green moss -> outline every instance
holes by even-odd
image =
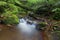
[[[11,13],[7,13],[3,14],[4,17],[3,22],[6,24],[13,24],[11,25],[15,24],[18,24],[19,22],[19,18],[15,15]]]

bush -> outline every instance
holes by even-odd
[[[5,6],[6,8],[6,11],[9,11],[13,13],[13,14],[17,14],[18,12],[18,7],[13,4],[8,4]],[[9,7],[6,7],[7,5]]]
[[[19,19],[16,15],[18,12],[18,7],[17,7],[13,4],[8,3],[6,2],[0,1],[0,17],[2,16],[2,18],[0,18],[0,20],[1,21],[5,24],[13,24],[11,25],[15,24],[18,24],[19,23]]]
[[[46,28],[47,23],[43,22],[41,22],[37,25],[36,29],[40,30],[44,30],[45,26]]]
[[[11,13],[7,13],[3,14],[4,18],[3,19],[4,24],[13,24],[11,25],[15,24],[18,24],[19,22],[19,18],[15,15]]]
[[[55,20],[60,20],[60,8],[57,8],[52,11],[55,12],[53,18]]]
[[[10,3],[4,2],[3,1],[0,1],[0,10],[1,12],[4,12],[4,13],[8,11],[12,12],[13,14],[17,14],[18,13],[18,7],[13,4]],[[6,11],[4,12],[4,11]]]
[[[42,22],[39,23],[40,27],[45,27],[47,24],[48,23]]]
[[[3,13],[5,13],[5,10],[4,5],[6,5],[6,2],[0,1],[0,15]]]
[[[53,18],[55,20],[60,20],[60,13],[56,13]]]

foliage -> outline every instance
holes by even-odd
[[[18,23],[19,20],[18,20],[18,17],[20,18],[22,16],[22,17],[25,17],[27,15],[27,11],[20,7],[15,5],[15,2],[18,2],[20,4],[20,2],[18,0],[0,0],[0,8],[1,10],[0,10],[0,16],[1,18],[0,19],[1,22],[3,20],[5,24],[15,24],[15,23]],[[13,18],[16,19],[14,22]],[[4,19],[4,17],[6,17],[6,19]],[[3,15],[6,15],[3,17]],[[12,17],[9,17],[9,16],[12,16]],[[14,16],[16,16],[14,17]],[[2,14],[3,13],[3,14]],[[2,16],[2,17],[1,17]],[[2,17],[3,17],[3,18]],[[8,18],[7,17],[8,17]],[[16,18],[15,17],[16,17]],[[17,20],[17,21],[16,21]]]
[[[8,3],[7,5],[7,2],[0,1],[0,10],[1,8],[0,13],[0,21],[3,21],[4,24],[13,24],[11,25],[16,24],[20,23],[19,22],[18,16],[15,15],[18,13],[18,7],[17,7],[13,4]]]
[[[15,24],[18,24],[19,22],[19,18],[15,15],[9,12],[8,12],[4,14],[2,14],[4,18],[3,19],[4,24],[13,24],[11,25]]]
[[[5,10],[4,5],[6,5],[6,2],[2,2],[1,0],[0,5],[0,14],[5,12],[5,11],[4,8]]]
[[[53,26],[53,30],[55,31],[59,31],[60,26],[59,28],[59,26]]]
[[[45,26],[46,28],[47,23],[45,22],[41,22],[37,25],[36,29],[40,30],[44,30]]]
[[[45,22],[41,22],[39,23],[40,27],[44,27],[48,24]]]
[[[53,17],[53,19],[58,20],[60,20],[60,8],[57,8],[53,10],[55,13]]]
[[[42,15],[45,18],[46,17],[46,18],[49,18],[50,20],[52,19],[52,20],[57,20],[57,21],[60,20],[60,0],[26,0],[26,1],[22,1],[22,0],[0,0],[0,8],[1,10],[0,11],[1,14],[0,16],[2,15],[12,15],[13,19],[15,19],[13,15],[15,15],[16,17],[18,16],[21,17],[22,16],[22,17],[25,17],[25,15],[29,14],[28,11],[31,11],[35,13],[33,15],[36,15],[35,17],[37,18],[38,15],[41,15],[39,16],[40,19],[40,16]],[[41,23],[39,24],[41,27],[44,27],[45,25],[44,23]],[[7,20],[8,19],[10,20],[10,17],[8,16],[7,17],[9,17],[9,18],[7,18],[3,20]],[[8,23],[8,22],[11,23],[9,21],[5,23]],[[28,9],[32,9],[32,10],[28,10]],[[16,5],[17,2],[18,6]],[[18,20],[18,18],[16,18]],[[3,13],[3,14],[2,13]],[[17,16],[16,15],[17,15]],[[6,16],[5,16],[6,17]],[[50,18],[51,18],[51,19]],[[11,19],[12,20],[12,19]],[[14,22],[13,22],[14,23]]]

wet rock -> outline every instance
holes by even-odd
[[[28,25],[29,24],[33,24],[33,21],[29,20],[27,20]]]

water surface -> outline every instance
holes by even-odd
[[[20,18],[20,23],[15,27],[14,25],[13,29],[9,30],[11,29],[9,29],[4,25],[0,25],[0,27],[4,27],[1,29],[5,29],[1,31],[0,32],[0,40],[42,40],[42,37],[40,32],[36,30],[35,26],[36,28],[36,24],[32,23],[32,24],[27,23],[27,21],[26,20],[22,18],[21,20]]]

